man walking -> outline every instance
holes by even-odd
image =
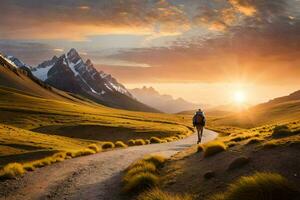
[[[198,135],[198,139],[197,144],[201,143],[202,136],[203,132],[203,129],[205,125],[206,120],[204,114],[204,113],[200,108],[195,114],[193,118],[193,126],[196,127]]]

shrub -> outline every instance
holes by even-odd
[[[240,157],[239,157],[233,160],[230,164],[228,168],[228,170],[232,170],[238,168],[239,168],[247,164],[248,162],[249,164],[249,158],[244,156]]]
[[[162,143],[162,140],[156,137],[151,137],[150,140],[151,143]]]
[[[204,150],[204,148],[202,144],[198,144],[197,147],[197,152],[203,152]]]
[[[142,139],[138,139],[136,140],[135,141],[135,145],[145,145],[146,144],[144,140]]]
[[[191,200],[194,198],[190,195],[179,195],[173,194],[166,192],[163,191],[157,188],[155,188],[140,194],[137,198],[137,200]]]
[[[130,146],[134,146],[135,144],[135,140],[132,139],[128,141],[128,145]]]
[[[115,147],[114,143],[110,142],[104,142],[102,145],[102,149],[110,149]]]
[[[3,178],[15,178],[15,177],[23,175],[25,172],[25,171],[22,164],[18,163],[12,163],[5,165],[2,171],[1,173],[0,171],[0,177]]]
[[[101,151],[100,147],[96,144],[91,144],[87,147],[92,150],[96,153],[97,153]]]
[[[139,173],[134,176],[131,177],[126,183],[123,188],[123,191],[126,193],[139,192],[144,191],[144,190],[157,185],[159,181],[159,178],[155,175],[153,173],[147,172],[142,172],[144,173]]]
[[[204,157],[208,157],[216,154],[220,152],[225,151],[227,147],[226,146],[223,142],[217,141],[214,141],[210,142],[204,145]]]
[[[257,137],[253,137],[255,138],[252,138],[247,141],[247,145],[255,144],[260,143],[264,140]]]
[[[115,141],[115,147],[118,148],[125,148],[128,146],[126,144],[121,141],[117,141],[116,143]]]
[[[255,175],[242,177],[238,180],[229,186],[228,190],[225,193],[217,195],[212,198],[214,200],[256,200],[292,200],[297,198],[300,194],[285,178],[278,174],[274,173],[255,173]]]
[[[278,138],[281,137],[285,137],[291,135],[292,132],[290,130],[286,125],[279,125],[281,126],[276,126],[273,130],[272,137]]]

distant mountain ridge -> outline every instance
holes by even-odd
[[[177,113],[185,110],[196,109],[200,107],[201,106],[187,101],[182,98],[178,98],[176,99],[174,98],[170,95],[163,95],[161,94],[152,87],[147,87],[145,86],[141,88],[137,88],[129,90],[132,95],[138,100],[150,106],[167,113]]]
[[[37,78],[46,84],[63,91],[79,95],[101,104],[111,107],[136,111],[157,112],[159,111],[146,105],[134,99],[128,90],[112,76],[101,71],[99,72],[96,70],[92,62],[88,58],[85,62],[74,48],[65,54],[63,54],[59,57],[55,56],[50,59],[43,62],[36,67],[32,67],[25,64],[18,59],[12,56],[6,56],[7,61],[17,67],[27,71],[28,73]]]

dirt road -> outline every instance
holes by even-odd
[[[175,142],[160,144],[154,144],[142,146],[136,146],[123,149],[114,150],[68,160],[42,168],[38,169],[33,172],[27,174],[23,177],[14,180],[10,180],[0,183],[0,199],[14,200],[56,199],[62,199],[115,200],[123,199],[119,194],[121,187],[120,182],[123,170],[132,162],[148,154],[158,153],[166,156],[170,156],[196,143],[197,139],[196,133],[193,135],[184,139]],[[205,130],[202,141],[204,143],[213,139],[218,135],[214,131]]]

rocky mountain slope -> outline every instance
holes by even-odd
[[[71,49],[68,53],[64,54],[59,57],[55,56],[51,59],[43,62],[36,67],[31,67],[25,64],[13,56],[6,56],[6,58],[10,63],[15,65],[17,68],[21,68],[28,71],[28,73],[33,75],[46,84],[58,89],[71,93],[82,96],[98,103],[111,107],[139,111],[157,112],[157,110],[143,104],[134,99],[128,90],[114,78],[110,75],[100,71],[99,73],[95,68],[93,64],[89,59],[85,61],[83,60],[75,49]]]

